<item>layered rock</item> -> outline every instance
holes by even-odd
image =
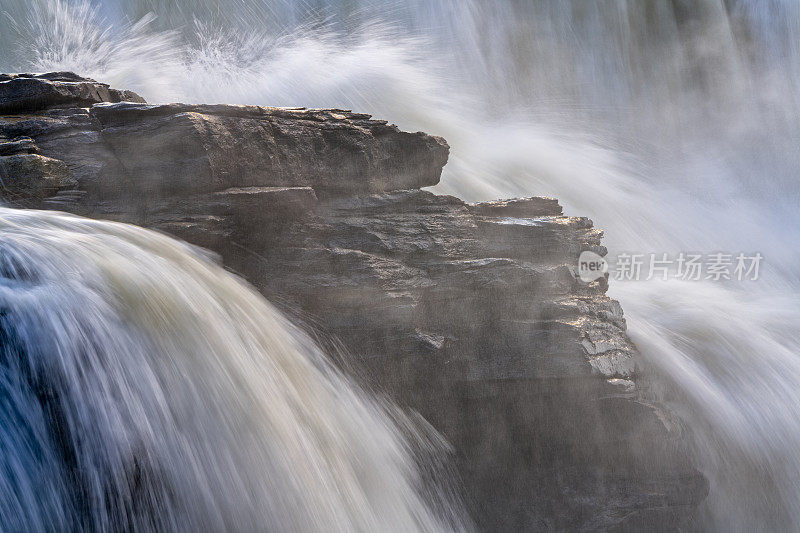
[[[33,112],[49,107],[64,105],[78,106],[106,102],[118,102],[122,101],[145,102],[142,98],[130,91],[123,91],[112,89],[106,84],[78,76],[70,72],[56,72],[43,74],[0,74],[0,113]]]
[[[53,208],[153,227],[217,252],[225,262],[316,335],[364,385],[416,411],[447,437],[473,519],[485,530],[549,529],[668,528],[677,526],[705,496],[707,483],[680,454],[680,426],[664,409],[650,401],[639,375],[639,357],[626,335],[621,306],[606,296],[606,278],[586,285],[575,274],[578,255],[586,249],[604,255],[600,232],[589,219],[565,216],[555,199],[533,198],[473,204],[419,190],[437,183],[449,151],[445,140],[420,133],[407,133],[369,116],[347,111],[174,104],[146,105],[137,97],[67,73],[5,77],[0,83],[0,159],[4,201],[20,206]],[[19,82],[77,84],[74,99],[12,97],[3,108],[3,95],[20,95],[20,89],[1,86]]]
[[[379,192],[394,188],[412,188],[435,184],[447,159],[448,148],[443,139],[419,133],[411,134],[365,115],[339,110],[282,109],[247,106],[192,105],[176,104],[153,106],[123,103],[92,107],[90,115],[98,121],[103,141],[111,148],[127,175],[136,177],[136,188],[155,196],[216,191],[231,187],[266,186],[313,186],[316,190],[331,193]]]

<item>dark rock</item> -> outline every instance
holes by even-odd
[[[531,198],[519,198],[489,202],[476,203],[469,206],[471,211],[477,215],[490,216],[518,217],[519,218],[553,216],[557,216],[562,214],[562,209],[557,200],[553,198],[539,197]]]
[[[216,208],[217,212],[229,218],[236,227],[240,234],[257,234],[265,224],[272,228],[293,220],[309,216],[317,203],[317,197],[312,187],[245,187],[243,188],[233,188],[214,193],[213,197],[220,202]]]
[[[214,194],[219,198],[229,204],[230,214],[246,213],[250,216],[254,216],[260,220],[266,218],[297,218],[311,211],[317,203],[317,198],[312,187],[245,187],[227,189]]]
[[[96,105],[91,111],[101,124],[103,138],[141,189],[152,195],[170,195],[177,191],[210,192],[235,187],[266,187],[311,186],[319,193],[333,194],[362,193],[435,185],[447,160],[449,148],[443,139],[419,133],[406,133],[381,121],[370,120],[369,116],[346,111],[267,108],[252,106],[194,105],[176,104],[153,106],[132,104]],[[171,176],[169,180],[162,179],[166,172]]]
[[[127,100],[137,102],[145,102],[142,98],[130,91],[120,91],[90,79],[80,77],[72,73],[63,72],[38,75],[27,74],[5,75],[0,80],[0,113],[34,112],[61,105],[86,106],[101,102],[119,102]]]
[[[76,183],[65,163],[59,160],[34,154],[17,154],[19,155],[0,156],[0,186],[2,186],[2,197],[9,202],[25,206],[53,195],[62,189],[74,186]]]
[[[8,81],[14,79],[24,78],[41,79],[52,81],[75,82],[95,82],[91,79],[82,77],[72,72],[64,71],[59,72],[41,73],[37,74],[29,73],[5,74],[0,74],[0,81]]]
[[[20,137],[12,140],[5,141],[0,138],[0,156],[4,156],[20,154],[34,154],[38,152],[38,148],[30,137]]]
[[[351,354],[339,362],[368,388],[387,394],[403,406],[417,411],[450,441],[471,514],[481,530],[539,530],[676,529],[704,498],[709,486],[683,454],[681,424],[647,394],[636,349],[627,337],[621,306],[606,295],[606,279],[587,284],[574,276],[578,255],[586,249],[605,255],[601,233],[588,218],[564,216],[556,199],[528,198],[475,204],[418,190],[437,183],[449,150],[443,139],[405,131],[350,111],[177,104],[152,106],[126,103],[87,105],[79,99],[56,108],[36,108],[26,115],[0,116],[0,132],[15,149],[38,150],[42,155],[19,154],[0,158],[16,166],[1,197],[27,205],[21,200],[86,215],[133,223],[164,231],[218,253],[227,267],[240,274],[336,352]],[[46,75],[0,76],[6,82],[95,83],[65,72]]]

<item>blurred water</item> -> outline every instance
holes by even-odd
[[[766,258],[757,282],[612,282],[611,294],[623,302],[632,335],[694,433],[698,461],[712,484],[702,526],[720,530],[795,529],[800,520],[800,395],[800,319],[798,233],[800,110],[800,4],[790,0],[610,0],[586,1],[372,0],[241,0],[234,3],[205,0],[178,3],[155,0],[97,3],[1,0],[7,14],[0,27],[0,71],[70,69],[140,93],[151,102],[173,100],[353,108],[390,119],[402,127],[445,136],[453,151],[438,190],[472,200],[541,193],[558,197],[570,213],[591,216],[606,232],[606,243],[614,253],[759,252]]]
[[[188,245],[133,226],[88,220],[64,214],[0,208],[0,448],[0,527],[5,531],[262,531],[441,531],[466,527],[442,498],[423,487],[412,452],[420,446],[437,447],[433,440],[408,441],[386,411],[340,375],[306,336],[291,326],[259,294]]]

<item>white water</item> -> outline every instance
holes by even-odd
[[[570,214],[590,215],[605,231],[610,253],[760,252],[766,257],[759,282],[612,282],[612,295],[622,300],[632,335],[695,434],[697,459],[712,484],[702,524],[720,530],[795,529],[800,522],[800,325],[798,230],[800,112],[800,4],[786,0],[699,0],[695,2],[606,0],[549,2],[461,0],[241,1],[233,5],[206,0],[176,5],[156,0],[88,5],[2,0],[15,24],[0,25],[0,71],[69,69],[139,92],[151,102],[175,100],[352,108],[448,138],[453,152],[438,190],[471,199],[538,194],[558,196]]]
[[[53,213],[0,208],[0,444],[0,523],[5,531],[137,530],[170,531],[437,531],[463,527],[423,490],[410,445],[384,411],[337,372],[306,336],[294,328],[255,291],[189,246],[141,228]]]

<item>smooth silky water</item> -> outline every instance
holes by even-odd
[[[70,70],[140,93],[150,102],[184,101],[351,108],[394,121],[403,128],[445,136],[453,150],[437,191],[475,200],[524,195],[551,195],[559,198],[569,214],[590,216],[605,232],[610,253],[759,252],[765,257],[759,281],[612,281],[610,293],[622,302],[632,334],[665,397],[688,425],[698,466],[711,481],[711,492],[694,525],[715,530],[795,529],[800,522],[800,323],[798,231],[800,110],[800,4],[789,0],[601,1],[367,0],[268,1],[244,0],[235,3],[139,1],[97,3],[1,0],[5,13],[0,24],[0,71]]]
[[[437,442],[412,433],[413,425],[370,398],[339,373],[307,337],[291,325],[253,289],[212,261],[203,251],[160,234],[124,224],[94,221],[59,213],[0,208],[0,493],[0,524],[5,531],[174,531],[436,531],[465,529],[460,513],[420,479],[416,460],[420,445],[436,448]]]

